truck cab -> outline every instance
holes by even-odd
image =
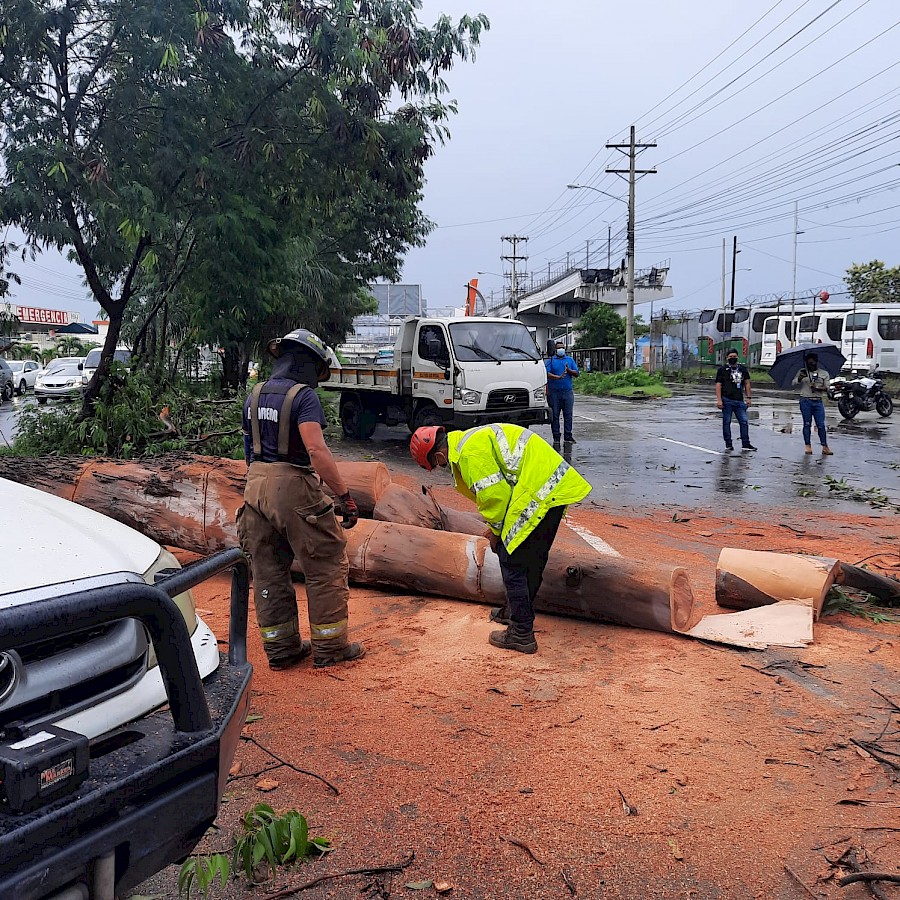
[[[526,426],[546,421],[546,369],[530,331],[521,323],[511,319],[476,317],[427,318],[415,317],[405,320],[395,343],[392,367],[332,370],[332,380],[323,387],[342,391],[341,422],[348,437],[370,437],[379,420],[393,426],[405,422],[411,431],[424,425],[442,424],[449,428],[463,429],[491,422],[515,422]]]

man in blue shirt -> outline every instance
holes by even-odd
[[[574,392],[572,379],[580,374],[578,367],[573,358],[567,354],[563,342],[557,342],[554,355],[549,358],[545,364],[548,379],[547,392],[551,415],[551,425],[554,445],[560,445],[560,413],[562,413],[564,422],[564,439],[566,443],[574,443],[573,425]]]

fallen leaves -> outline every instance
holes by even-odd
[[[276,780],[266,777],[259,780],[256,784],[257,789],[264,792],[269,792],[278,788],[280,783]]]

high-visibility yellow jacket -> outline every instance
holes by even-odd
[[[476,502],[479,511],[493,532],[500,535],[508,552],[512,553],[534,529],[552,507],[563,506],[583,500],[591,490],[589,483],[538,435],[518,425],[506,424],[493,424],[448,434],[448,458],[457,491]]]

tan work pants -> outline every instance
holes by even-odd
[[[284,463],[253,463],[249,468],[244,495],[245,505],[238,511],[237,522],[241,546],[251,565],[257,620],[269,661],[277,661],[295,651],[300,642],[296,596],[290,573],[291,563],[297,558],[305,576],[312,644],[316,655],[329,655],[348,646],[348,563],[345,549],[346,539],[334,513],[333,502],[322,490],[320,477],[313,471]]]

